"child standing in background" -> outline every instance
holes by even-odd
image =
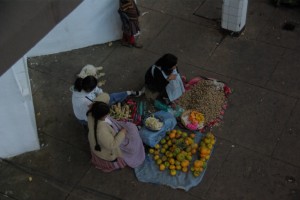
[[[120,6],[118,11],[120,15],[122,23],[122,29],[123,33],[122,44],[123,46],[140,48],[144,47],[142,45],[137,43],[136,41],[136,37],[140,30],[138,18],[140,15],[140,13],[138,9],[134,0],[120,0]]]

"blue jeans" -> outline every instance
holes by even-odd
[[[127,92],[120,92],[116,93],[113,93],[109,94],[110,98],[109,105],[112,105],[116,103],[124,101],[128,96]]]

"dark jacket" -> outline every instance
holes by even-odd
[[[145,84],[149,90],[150,90],[153,92],[158,92],[160,93],[159,97],[164,97],[168,98],[168,96],[166,90],[166,86],[168,85],[169,81],[165,79],[165,78],[160,70],[157,68],[154,69],[154,77],[152,74],[152,65],[147,71],[145,75]]]

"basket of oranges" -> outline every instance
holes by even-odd
[[[200,112],[193,110],[187,110],[183,112],[180,118],[181,119],[181,123],[188,129],[193,131],[202,129],[204,127],[205,119],[204,115]]]

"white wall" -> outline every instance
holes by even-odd
[[[80,48],[98,44],[102,44],[107,42],[116,40],[121,38],[122,34],[121,27],[121,21],[117,11],[119,6],[119,0],[85,0],[50,32],[34,47],[27,53],[27,57],[51,54]]]
[[[119,0],[85,0],[81,4],[53,29],[34,47],[15,64],[4,74],[0,78],[0,95],[1,93],[0,104],[0,158],[6,158],[30,151],[36,150],[40,148],[37,132],[31,89],[29,80],[27,64],[27,57],[43,55],[56,53],[80,48],[97,44],[101,44],[121,38],[121,23],[120,18],[117,12],[119,4]]]
[[[1,96],[0,101],[0,117],[1,121],[0,130],[0,157],[5,158],[14,156],[22,153],[39,149],[40,147],[37,134],[35,119],[34,114],[34,110],[31,93],[30,84],[28,77],[27,69],[26,64],[26,60],[20,59],[16,64],[2,75],[0,79],[0,92]]]

